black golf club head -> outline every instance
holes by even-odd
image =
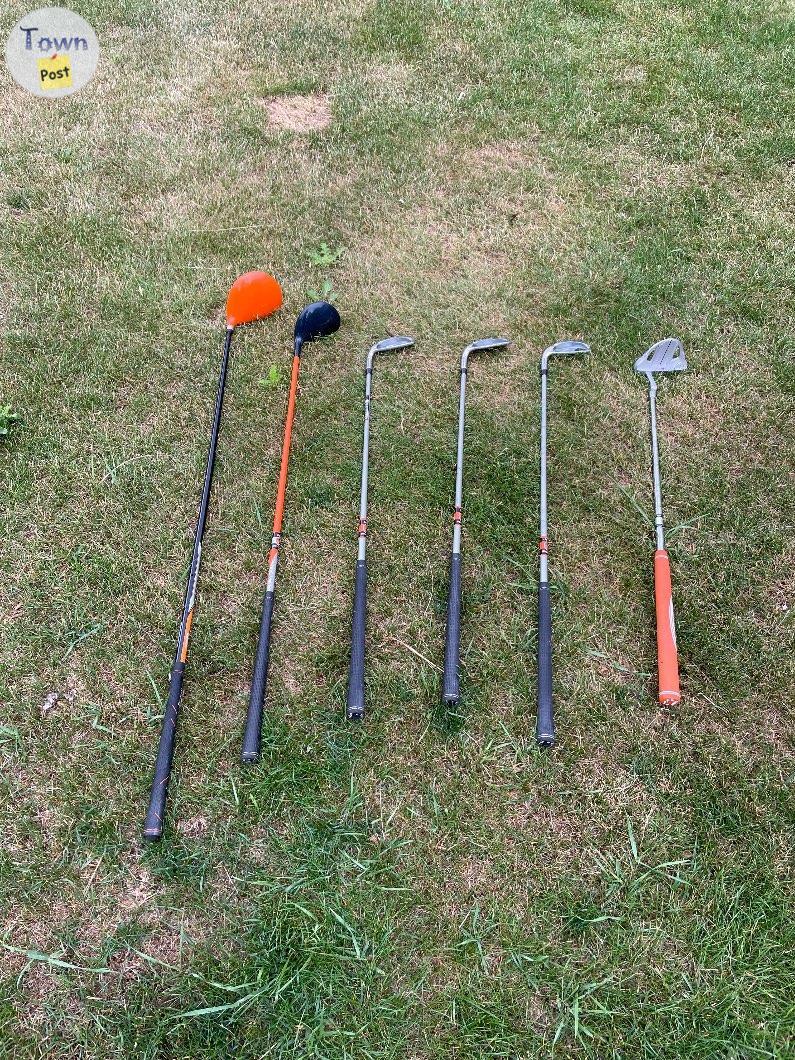
[[[296,344],[299,347],[308,342],[325,337],[337,331],[341,322],[339,314],[335,307],[323,300],[309,304],[301,313],[296,320],[294,335]]]

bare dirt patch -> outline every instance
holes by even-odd
[[[273,97],[263,100],[269,123],[272,127],[298,133],[304,133],[323,130],[331,124],[332,116],[329,95],[318,93],[310,95],[298,95]]]

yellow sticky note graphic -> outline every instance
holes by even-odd
[[[55,54],[49,59],[37,59],[40,85],[43,90],[51,90],[72,87],[72,61],[70,57]]]

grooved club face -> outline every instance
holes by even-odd
[[[381,340],[373,346],[371,352],[372,354],[381,353],[394,352],[414,346],[414,340],[407,336],[392,336]]]
[[[656,343],[635,361],[634,366],[636,372],[648,375],[659,372],[683,371],[688,368],[682,343],[678,338],[668,338]]]
[[[584,342],[577,340],[562,340],[548,347],[542,356],[546,358],[554,356],[572,356],[590,353],[590,346]]]
[[[295,326],[295,338],[303,343],[312,341],[329,335],[337,331],[341,323],[339,313],[329,302],[320,301],[308,305],[297,318]]]

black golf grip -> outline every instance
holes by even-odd
[[[168,697],[164,714],[149,804],[144,824],[143,834],[145,839],[152,840],[160,839],[163,833],[166,801],[174,751],[177,720],[185,670],[185,662],[174,662],[172,670]]]
[[[269,640],[274,607],[275,592],[269,591],[264,596],[259,635],[252,681],[246,725],[244,735],[241,756],[242,762],[252,762],[258,760],[260,753],[262,718],[266,693],[269,659]]]
[[[350,662],[346,714],[347,720],[363,720],[365,705],[364,670],[365,655],[366,601],[367,580],[366,560],[358,560],[356,564],[355,586],[353,608],[351,657]]]
[[[457,705],[460,693],[459,684],[459,664],[461,613],[461,553],[453,553],[451,558],[450,579],[447,614],[443,688],[443,701],[448,705]]]
[[[552,696],[552,636],[549,585],[543,581],[539,586],[538,662],[538,704],[536,738],[539,745],[543,747],[550,747],[554,745],[555,737]]]

